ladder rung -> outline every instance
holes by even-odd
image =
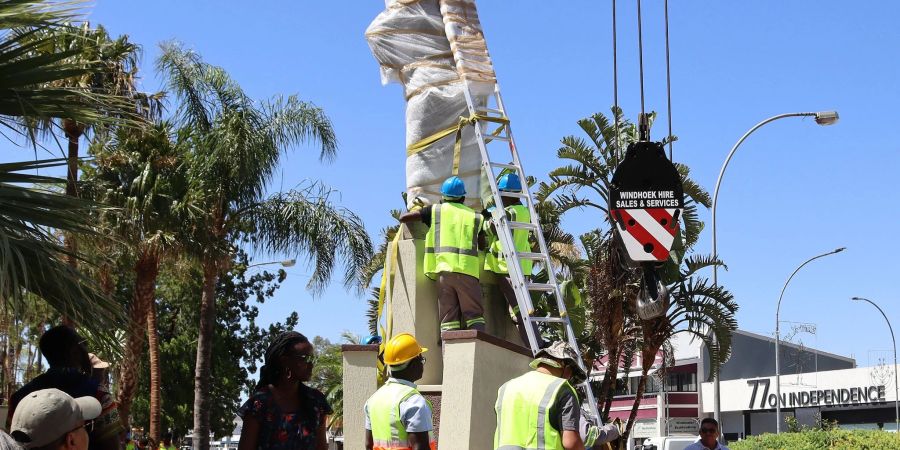
[[[528,193],[517,192],[503,191],[500,196],[509,197],[523,199],[525,199],[529,197]]]
[[[484,107],[478,107],[480,108],[476,108],[476,112],[479,113],[490,113],[503,115],[504,114],[502,110],[492,108]]]
[[[501,168],[506,169],[518,171],[519,167],[513,164],[491,162],[490,165],[493,167]]]
[[[552,323],[565,323],[568,321],[564,318],[558,317],[530,317],[530,320],[535,322]]]
[[[484,137],[485,141],[488,143],[495,141],[510,142],[511,138],[510,137],[489,135]]]
[[[523,229],[531,231],[537,231],[537,226],[531,223],[525,222],[508,222],[509,228],[514,230],[517,229]]]
[[[547,283],[526,283],[525,286],[527,290],[532,291],[536,291],[555,292],[555,285]]]
[[[518,258],[532,260],[546,260],[547,258],[543,253],[529,252],[517,252],[516,255]]]

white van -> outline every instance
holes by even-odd
[[[645,439],[642,445],[635,447],[635,450],[682,450],[699,439],[695,436],[666,436],[664,437],[653,437]]]

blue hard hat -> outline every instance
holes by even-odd
[[[507,173],[500,177],[498,183],[498,187],[501,191],[520,192],[522,188],[519,176],[513,173]]]
[[[456,176],[452,176],[443,182],[441,189],[441,193],[444,197],[455,198],[464,197],[466,194],[466,189],[464,183],[460,178]]]

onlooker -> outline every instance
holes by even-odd
[[[132,434],[129,430],[126,435],[124,445],[124,449],[127,450],[137,450],[137,444],[134,440],[132,436]]]
[[[172,433],[168,432],[163,435],[162,440],[159,446],[159,450],[177,450],[172,441]]]
[[[266,352],[264,365],[260,368],[260,379],[255,392],[244,404],[237,413],[244,420],[238,450],[327,450],[328,446],[326,434],[326,416],[333,412],[324,395],[319,391],[303,384],[310,380],[316,359],[313,347],[306,337],[296,332],[285,332],[278,336],[269,346]]]
[[[91,366],[91,378],[96,381],[100,386],[108,387],[109,383],[108,373],[109,363],[102,360],[96,355],[92,353],[89,353],[89,359]]]
[[[96,398],[89,396],[74,398],[59,389],[43,389],[29,394],[22,399],[12,419],[11,435],[27,449],[68,450],[87,450],[89,446],[89,429],[92,425],[89,421],[98,417],[101,412],[101,405]]]
[[[726,446],[721,444],[718,442],[719,434],[719,423],[713,418],[705,418],[701,420],[700,429],[700,440],[686,447],[685,450],[730,450]]]
[[[40,351],[49,364],[49,369],[44,373],[36,377],[11,396],[7,425],[9,427],[19,402],[31,393],[45,389],[53,388],[58,389],[75,398],[90,396],[99,401],[102,409],[100,416],[93,421],[93,429],[89,430],[91,450],[117,450],[121,449],[120,435],[123,431],[118,414],[117,404],[113,400],[106,387],[91,378],[92,366],[88,351],[85,346],[86,341],[71,328],[64,326],[57,326],[49,330],[42,335],[39,342]]]

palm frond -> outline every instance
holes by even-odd
[[[345,268],[343,283],[347,288],[354,287],[361,292],[365,287],[360,283],[372,256],[372,244],[361,219],[349,210],[334,205],[331,199],[333,191],[319,184],[314,184],[301,191],[296,190],[276,194],[244,211],[237,218],[250,229],[254,229],[254,236],[259,239],[258,244],[266,250],[273,253],[308,254],[314,266],[314,270],[307,288],[316,293],[322,292],[329,281],[336,265],[341,262]]]
[[[64,259],[74,256],[86,264],[92,263],[79,255],[72,255],[62,244],[54,233],[60,231],[82,234],[93,234],[97,231],[84,219],[101,207],[95,203],[67,196],[51,190],[21,186],[54,181],[46,177],[21,173],[36,168],[64,164],[64,160],[46,160],[18,163],[0,164],[0,299],[9,302],[17,302],[27,293],[32,293],[44,299],[61,314],[69,316],[100,335],[110,338],[109,331],[124,323],[122,314],[115,302],[101,294],[92,280],[69,266]],[[63,185],[65,180],[55,180]]]

